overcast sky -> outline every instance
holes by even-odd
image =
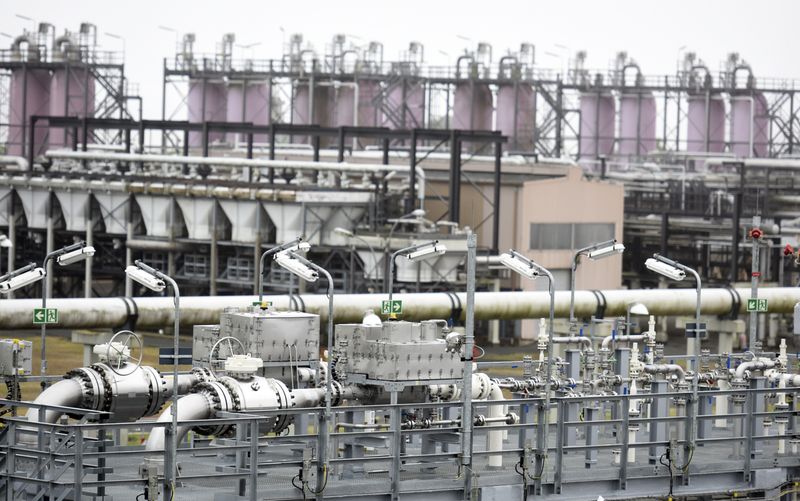
[[[283,37],[299,31],[320,50],[337,33],[353,34],[365,42],[375,39],[384,43],[386,60],[395,59],[411,40],[423,42],[427,61],[436,64],[452,63],[464,49],[475,44],[464,39],[492,43],[496,59],[509,49],[517,49],[521,41],[536,44],[538,66],[555,67],[566,63],[567,53],[582,49],[588,50],[588,68],[606,68],[616,52],[625,49],[646,74],[674,73],[681,48],[695,52],[716,72],[729,52],[738,52],[751,64],[757,76],[800,78],[800,59],[795,52],[800,45],[800,2],[793,0],[768,1],[714,0],[624,0],[474,1],[397,0],[277,1],[138,0],[133,3],[109,0],[27,0],[23,2],[7,0],[0,18],[0,32],[14,35],[33,25],[18,15],[55,24],[59,34],[66,28],[75,31],[82,20],[96,24],[102,48],[121,50],[122,42],[104,34],[109,33],[124,37],[127,51],[127,73],[132,82],[138,82],[145,102],[145,117],[160,117],[162,58],[174,54],[176,34],[157,28],[161,25],[183,32],[197,33],[197,52],[212,52],[223,33],[234,32],[240,45],[261,44],[239,54],[244,57],[279,58]]]

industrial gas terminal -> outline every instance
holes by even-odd
[[[609,64],[590,66],[591,52],[563,47],[562,59],[551,60],[553,41],[520,31],[512,48],[491,43],[500,28],[460,39],[460,53],[405,38],[401,47],[336,31],[335,21],[301,34],[279,29],[280,45],[244,44],[233,14],[230,28],[209,29],[212,12],[198,13],[203,29],[178,31],[153,8],[148,46],[125,42],[126,32],[42,11],[41,19],[7,13],[27,6],[0,13],[0,304],[0,376],[7,393],[0,401],[0,500],[52,501],[421,500],[797,500],[800,489],[800,80],[761,74],[746,48],[705,55],[681,45],[672,71],[647,72],[661,44],[680,46],[679,36],[597,56]],[[162,76],[139,87],[126,61],[134,58]],[[82,17],[93,19],[92,8],[72,6]],[[764,46],[752,41],[755,61]]]

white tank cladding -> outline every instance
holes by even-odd
[[[731,152],[740,157],[768,157],[768,141],[769,127],[768,104],[763,94],[758,92],[735,95],[730,99],[730,146]]]

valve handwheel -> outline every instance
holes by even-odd
[[[107,344],[105,353],[108,365],[115,374],[122,376],[126,376],[131,374],[137,370],[141,365],[143,354],[143,343],[140,337],[135,333],[129,330],[122,330],[114,334]],[[124,341],[117,343],[115,341],[117,337],[125,336]],[[131,343],[132,339],[136,344],[135,348]],[[134,356],[138,347],[138,357]],[[127,354],[124,352],[126,347],[129,349]],[[112,356],[116,359],[112,362]]]
[[[209,369],[216,378],[215,366],[222,363],[223,364],[228,357],[238,354],[245,354],[245,348],[242,342],[237,338],[231,336],[227,336],[219,339],[212,347],[209,353]],[[219,353],[217,353],[218,358],[214,357],[215,353],[221,348],[226,346],[228,350],[228,355],[224,357],[219,357]],[[236,353],[233,341],[237,344],[241,351],[240,353]]]

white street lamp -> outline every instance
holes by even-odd
[[[86,260],[95,254],[95,249],[91,246],[87,246],[85,241],[80,241],[49,253],[45,257],[41,267],[44,271],[44,276],[47,276],[48,265],[51,260],[55,259],[59,266],[65,266]],[[41,376],[43,376],[41,383],[42,390],[47,387],[47,382],[44,378],[47,369],[46,346],[46,336],[47,322],[41,323]],[[47,283],[42,286],[42,300],[41,307],[46,313],[47,291]]]
[[[414,262],[435,256],[439,256],[445,254],[447,250],[445,244],[440,244],[438,240],[434,240],[420,244],[400,249],[392,254],[389,264],[388,289],[389,301],[391,302],[393,295],[394,278],[396,265],[396,260],[398,256],[403,256],[410,261]]]
[[[553,352],[553,347],[555,308],[555,288],[554,279],[550,271],[523,255],[512,249],[508,253],[501,255],[500,261],[504,265],[523,276],[527,278],[534,279],[541,275],[548,277],[548,290],[550,297],[549,322],[548,329],[546,370],[545,379],[545,389],[544,418],[543,429],[547,430],[549,426],[551,383]],[[537,452],[537,461],[541,463],[546,459],[547,447],[545,446]]]
[[[259,296],[259,303],[263,303],[263,281],[266,258],[277,253],[288,251],[293,251],[308,252],[311,247],[310,243],[303,240],[303,237],[297,237],[296,239],[271,248],[263,252],[260,258],[259,264],[258,281],[257,285]]]
[[[0,277],[0,293],[7,294],[13,291],[34,283],[42,279],[46,274],[44,268],[37,267],[35,263],[31,264]]]
[[[320,266],[298,255],[289,249],[276,255],[274,261],[288,271],[305,280],[315,282],[321,273],[327,279],[328,313],[328,331],[327,348],[329,357],[333,356],[334,310],[334,287],[332,278],[329,272]],[[329,373],[326,377],[326,389],[325,410],[319,424],[320,438],[320,446],[319,457],[323,460],[317,464],[317,492],[322,492],[329,473],[329,460],[328,456],[329,428],[331,417],[332,389],[332,382],[333,376]],[[317,371],[317,382],[319,375],[319,371]]]
[[[164,484],[165,499],[174,499],[174,493],[177,476],[178,422],[177,416],[178,410],[178,373],[180,346],[179,338],[180,326],[180,293],[178,285],[171,277],[137,259],[133,265],[126,268],[125,272],[128,277],[155,292],[162,292],[168,283],[172,289],[174,298],[173,354],[173,380],[171,414],[172,419],[171,428],[171,453],[168,457],[171,464],[165,465],[165,475]]]
[[[593,244],[577,250],[573,256],[570,278],[571,283],[570,290],[570,326],[573,327],[575,322],[574,303],[577,270],[580,260],[580,256],[587,255],[591,260],[596,260],[620,254],[626,249],[623,244],[618,243],[614,238],[610,240]]]

